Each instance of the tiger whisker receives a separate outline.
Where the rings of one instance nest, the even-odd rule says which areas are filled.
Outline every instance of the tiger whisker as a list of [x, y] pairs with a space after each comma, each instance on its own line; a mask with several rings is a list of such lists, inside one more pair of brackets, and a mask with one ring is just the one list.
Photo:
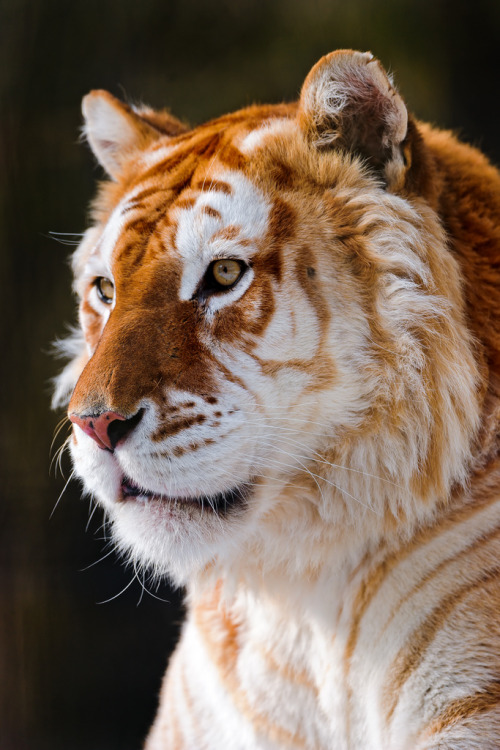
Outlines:
[[265, 422], [271, 420], [280, 420], [294, 422], [299, 422], [307, 424], [311, 424], [323, 427], [329, 430], [333, 429], [332, 428], [332, 424], [323, 423], [312, 420], [286, 416], [282, 417], [270, 416], [262, 415], [261, 417], [256, 419], [254, 417], [255, 425], [262, 421]]
[[[325, 499], [322, 490], [318, 482], [314, 473], [309, 470], [300, 460], [298, 463], [303, 469], [306, 473], [312, 477], [316, 484], [320, 493], [321, 497], [324, 502]], [[296, 458], [294, 455], [287, 452], [282, 449], [277, 449], [282, 453], [292, 458]], [[269, 461], [274, 459], [265, 458], [265, 460]], [[295, 468], [293, 465], [287, 465], [290, 467]], [[282, 466], [285, 466], [284, 462]]]
[[[202, 193], [204, 190], [206, 181], [208, 173], [209, 173], [220, 151], [220, 149], [215, 152], [215, 153], [212, 159], [208, 168], [205, 173], [204, 179], [202, 185]], [[213, 184], [213, 176], [210, 183], [209, 190], [209, 192]]]
[[[346, 490], [335, 483], [313, 472], [300, 462], [298, 462], [310, 476], [314, 479], [318, 479], [332, 486], [364, 507], [377, 515], [381, 516], [381, 514], [368, 504], [364, 503]], [[280, 452], [293, 458], [297, 458], [295, 455], [278, 448]], [[279, 463], [285, 467], [294, 468], [293, 464]], [[269, 461], [274, 459], [267, 458], [263, 460]], [[270, 446], [275, 448], [277, 447], [269, 443]], [[322, 497], [324, 499], [323, 494]]]
[[136, 579], [137, 575], [136, 577], [135, 571], [134, 574], [130, 582], [115, 595], [105, 600], [97, 602], [98, 605], [100, 605], [108, 603], [116, 599], [122, 595], [125, 591], [129, 589]]
[[103, 537], [94, 537], [100, 541], [104, 541], [109, 542], [110, 538], [108, 531], [109, 524], [109, 520], [105, 514], [103, 516], [103, 520], [100, 526], [95, 530], [95, 535], [102, 531], [103, 531], [104, 535]]
[[73, 470], [67, 480], [55, 504], [49, 517], [49, 521], [51, 519], [64, 493], [75, 473], [75, 470]]
[[140, 596], [136, 605], [138, 607], [142, 601], [145, 590], [144, 581], [140, 579], [137, 569], [136, 561], [134, 559], [133, 562], [133, 567], [136, 579], [138, 582], [141, 588]]
[[[83, 568], [81, 568], [79, 572], [84, 572], [88, 570], [101, 562], [107, 558], [114, 553], [115, 553], [116, 549], [115, 550], [115, 545], [112, 546], [114, 547], [110, 550], [104, 555], [97, 560], [87, 566]], [[108, 544], [110, 543], [108, 540]]]
[[64, 475], [62, 465], [62, 458], [64, 454], [65, 449], [68, 447], [69, 443], [69, 437], [61, 447], [59, 451], [55, 466], [57, 466], [56, 467], [55, 471], [59, 470], [59, 472], [64, 479]]
[[93, 517], [98, 507], [99, 507], [94, 498], [91, 498], [91, 503], [93, 503], [93, 507], [89, 515], [89, 517], [85, 528], [85, 532], [89, 531], [88, 530]]
[[49, 450], [49, 457], [52, 450], [54, 443], [65, 424], [67, 421], [69, 424], [69, 426], [72, 426], [67, 416], [65, 415], [58, 423], [55, 428], [53, 437]]
[[[297, 433], [297, 427], [286, 427], [282, 425], [270, 424], [267, 423], [262, 420], [256, 421], [248, 420], [247, 424], [259, 426], [265, 424], [267, 428], [275, 429], [284, 432], [290, 432], [296, 435]], [[325, 433], [321, 432], [314, 432], [308, 431], [308, 435], [316, 437], [324, 437]], [[273, 418], [269, 417], [269, 421], [271, 422]], [[307, 419], [303, 421], [307, 423]]]
[[49, 231], [48, 234], [42, 234], [45, 238], [53, 240], [57, 242], [62, 245], [75, 247], [79, 245], [84, 234], [61, 232], [55, 232]]
[[[137, 571], [137, 564], [135, 560], [133, 564], [137, 579], [139, 581], [142, 590], [137, 606], [141, 603], [144, 593], [161, 602], [169, 604], [169, 600], [167, 600], [155, 594], [148, 589], [145, 578], [146, 572], [145, 570]], [[142, 572], [142, 581], [139, 576], [139, 572]]]
[[64, 451], [69, 444], [70, 439], [69, 435], [64, 441], [57, 451], [54, 455], [50, 463], [49, 468], [49, 474], [52, 469], [52, 467], [55, 463], [55, 474], [57, 475], [58, 468], [60, 473], [64, 478], [62, 467], [62, 458]]
[[[319, 452], [311, 448], [311, 456], [301, 455], [300, 457], [305, 459], [312, 458], [312, 456], [316, 456], [315, 461], [324, 464], [333, 468], [340, 469], [356, 473], [387, 483], [400, 489], [404, 489], [399, 484], [381, 476], [359, 469], [340, 465], [330, 462], [323, 458]], [[298, 447], [308, 449], [303, 444], [288, 437], [280, 436], [280, 439], [286, 442], [297, 446]], [[277, 426], [276, 429], [287, 429]]]

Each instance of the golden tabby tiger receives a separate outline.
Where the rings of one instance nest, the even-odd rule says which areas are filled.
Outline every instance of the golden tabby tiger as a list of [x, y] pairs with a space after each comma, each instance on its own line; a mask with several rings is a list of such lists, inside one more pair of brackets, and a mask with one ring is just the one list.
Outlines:
[[88, 141], [110, 178], [99, 189], [92, 223], [74, 257], [82, 337], [69, 343], [75, 357], [59, 378], [56, 401], [70, 395], [71, 451], [77, 475], [108, 512], [117, 545], [136, 563], [187, 587], [188, 615], [165, 679], [158, 715], [146, 744], [147, 750], [242, 750], [288, 748], [332, 750], [500, 749], [500, 511], [498, 439], [500, 424], [500, 175], [479, 152], [414, 120], [384, 70], [371, 54], [340, 50], [321, 59], [306, 78], [298, 104], [247, 108], [190, 130], [165, 112], [130, 108], [102, 90], [89, 93], [83, 104]]

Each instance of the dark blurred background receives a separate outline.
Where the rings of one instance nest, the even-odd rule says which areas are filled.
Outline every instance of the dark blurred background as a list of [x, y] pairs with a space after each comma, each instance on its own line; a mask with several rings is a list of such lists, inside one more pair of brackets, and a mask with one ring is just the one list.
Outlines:
[[50, 238], [49, 232], [81, 232], [87, 225], [87, 206], [100, 173], [87, 147], [78, 142], [81, 97], [91, 88], [106, 88], [119, 96], [161, 107], [169, 106], [175, 114], [194, 123], [250, 103], [295, 99], [307, 72], [320, 56], [340, 46], [372, 50], [392, 72], [411, 109], [421, 118], [458, 131], [468, 141], [480, 146], [496, 163], [500, 163], [498, 73], [500, 13], [499, 0], [307, 0], [142, 0], [0, 0], [0, 368], [0, 750], [132, 750], [139, 747], [153, 717], [161, 676], [181, 622], [180, 596], [165, 585], [155, 593], [167, 603], [142, 593], [137, 581], [112, 600], [134, 577], [112, 554], [83, 571], [107, 553], [99, 510], [88, 523], [90, 510], [76, 483], [69, 483], [51, 519], [50, 514], [65, 483], [60, 474], [49, 473], [49, 453], [54, 430], [61, 415], [50, 412], [50, 380], [61, 366], [50, 354], [51, 343], [75, 318], [67, 259], [70, 248]]

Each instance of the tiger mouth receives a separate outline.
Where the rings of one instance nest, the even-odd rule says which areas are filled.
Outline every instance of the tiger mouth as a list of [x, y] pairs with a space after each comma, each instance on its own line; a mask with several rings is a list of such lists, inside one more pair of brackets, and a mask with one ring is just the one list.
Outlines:
[[142, 502], [155, 501], [169, 504], [186, 505], [198, 507], [203, 510], [221, 515], [229, 513], [246, 505], [250, 492], [250, 483], [242, 484], [225, 491], [209, 495], [187, 496], [176, 496], [160, 494], [140, 487], [127, 477], [123, 477], [120, 490], [120, 500], [125, 501], [135, 501]]

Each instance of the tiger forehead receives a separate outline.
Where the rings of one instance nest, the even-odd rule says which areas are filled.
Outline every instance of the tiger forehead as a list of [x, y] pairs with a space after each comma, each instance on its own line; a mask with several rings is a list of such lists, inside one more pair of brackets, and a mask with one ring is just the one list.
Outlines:
[[[219, 172], [214, 175], [212, 188], [212, 177], [207, 177], [205, 184], [209, 188], [192, 195], [191, 205], [183, 205], [181, 210], [175, 213], [177, 220], [177, 229], [175, 237], [175, 246], [182, 258], [188, 259], [194, 255], [208, 258], [214, 253], [224, 253], [224, 245], [240, 241], [243, 246], [264, 236], [268, 225], [269, 215], [269, 202], [260, 189], [241, 173], [234, 172]], [[221, 190], [219, 185], [228, 186]]]
[[[307, 203], [316, 215], [320, 211], [324, 191], [330, 192], [337, 181], [339, 168], [344, 167], [343, 189], [365, 187], [359, 170], [339, 163], [340, 159], [329, 160], [320, 155], [318, 164], [305, 157], [304, 143], [296, 135], [294, 123], [282, 117], [269, 120], [233, 125], [227, 131], [202, 127], [191, 136], [181, 136], [169, 144], [163, 141], [142, 153], [142, 167], [136, 165], [135, 177], [128, 182], [128, 191], [113, 212], [103, 232], [100, 252], [113, 272], [128, 275], [128, 270], [140, 271], [147, 258], [177, 258], [185, 269], [181, 276], [181, 298], [189, 298], [210, 262], [219, 257], [232, 257], [248, 262], [272, 239], [273, 228], [288, 235], [298, 213], [312, 232], [311, 216], [303, 210]], [[331, 221], [334, 213], [327, 211]], [[320, 230], [313, 221], [315, 231]]]
[[194, 174], [191, 182], [176, 198], [172, 198], [161, 184], [138, 186], [122, 200], [113, 213], [103, 233], [101, 251], [117, 275], [127, 275], [144, 267], [145, 262], [167, 257], [180, 260], [185, 269], [182, 281], [181, 298], [192, 295], [193, 287], [203, 274], [207, 265], [216, 257], [235, 257], [248, 261], [269, 227], [270, 203], [263, 193], [248, 177], [238, 171], [224, 169], [218, 166], [201, 176]]

